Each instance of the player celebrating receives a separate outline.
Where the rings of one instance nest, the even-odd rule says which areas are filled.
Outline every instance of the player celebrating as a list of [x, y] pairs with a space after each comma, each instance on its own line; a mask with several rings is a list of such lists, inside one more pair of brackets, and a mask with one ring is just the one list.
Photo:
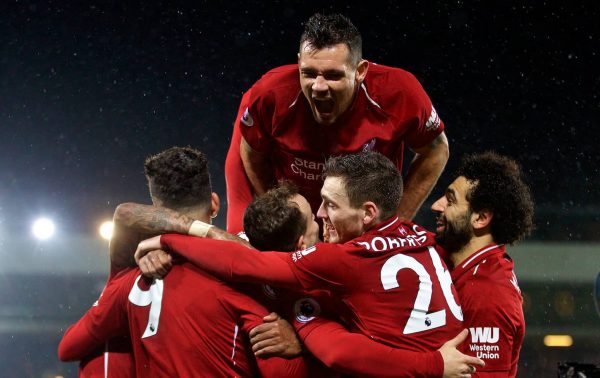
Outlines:
[[[262, 324], [262, 318], [269, 313], [263, 306], [246, 295], [185, 262], [173, 266], [171, 272], [162, 280], [148, 280], [142, 277], [138, 269], [125, 269], [110, 279], [97, 303], [74, 325], [67, 330], [59, 346], [59, 356], [63, 361], [83, 358], [109, 338], [129, 331], [134, 351], [136, 373], [138, 377], [158, 376], [252, 376], [257, 374], [256, 363], [251, 351], [247, 334], [254, 327]], [[218, 198], [211, 190], [206, 159], [201, 152], [188, 148], [173, 148], [146, 160], [145, 167], [154, 204], [172, 208], [194, 218], [208, 222], [218, 209]], [[295, 369], [303, 369], [300, 359], [296, 364], [279, 359], [258, 360], [258, 368], [263, 375], [295, 376]]]
[[477, 372], [480, 377], [516, 377], [518, 359], [525, 331], [525, 325], [522, 307], [522, 297], [513, 268], [513, 262], [505, 250], [505, 244], [513, 244], [529, 234], [532, 228], [533, 204], [528, 187], [524, 181], [518, 164], [513, 160], [489, 152], [466, 157], [459, 167], [456, 180], [448, 187], [444, 195], [431, 206], [432, 210], [438, 214], [437, 222], [436, 239], [450, 254], [450, 258], [454, 266], [451, 275], [458, 292], [464, 312], [464, 322], [470, 331], [470, 341], [464, 345], [464, 351], [475, 354], [486, 362], [485, 368]]
[[319, 191], [322, 185], [324, 163], [329, 156], [367, 151], [378, 151], [391, 159], [401, 172], [404, 143], [416, 153], [404, 182], [404, 195], [398, 209], [399, 218], [411, 219], [429, 193], [443, 170], [449, 154], [448, 141], [443, 131], [444, 126], [426, 93], [412, 74], [400, 69], [370, 63], [362, 58], [362, 42], [360, 34], [351, 21], [340, 15], [325, 16], [316, 13], [307, 21], [300, 42], [297, 64], [278, 67], [268, 72], [245, 93], [241, 102], [226, 162], [227, 197], [228, 201], [227, 230], [234, 233], [241, 231], [243, 212], [254, 196], [262, 194], [278, 180], [284, 178], [294, 182], [316, 211], [320, 202]]
[[324, 172], [325, 180], [322, 191], [323, 202], [318, 214], [323, 220], [330, 233], [332, 241], [345, 244], [321, 244], [292, 254], [270, 253], [258, 253], [231, 243], [215, 240], [195, 239], [179, 235], [165, 235], [141, 242], [135, 255], [137, 260], [146, 252], [163, 247], [177, 251], [192, 261], [223, 278], [267, 283], [296, 288], [330, 290], [336, 299], [336, 308], [352, 330], [392, 346], [415, 351], [432, 351], [460, 332], [462, 316], [448, 272], [434, 248], [433, 235], [413, 223], [399, 220], [396, 214], [402, 191], [402, 179], [397, 169], [390, 160], [378, 153], [368, 152], [328, 159]]

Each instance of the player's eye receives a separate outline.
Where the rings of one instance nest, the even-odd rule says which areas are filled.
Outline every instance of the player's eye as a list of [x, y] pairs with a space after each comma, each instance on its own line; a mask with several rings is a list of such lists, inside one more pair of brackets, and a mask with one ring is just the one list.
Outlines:
[[336, 81], [341, 80], [344, 76], [344, 74], [340, 73], [328, 73], [323, 77], [327, 80]]

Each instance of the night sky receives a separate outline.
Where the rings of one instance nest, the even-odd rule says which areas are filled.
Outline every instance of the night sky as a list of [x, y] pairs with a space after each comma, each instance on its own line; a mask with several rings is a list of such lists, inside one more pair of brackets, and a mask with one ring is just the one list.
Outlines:
[[[117, 204], [126, 201], [149, 202], [142, 166], [145, 157], [174, 145], [197, 147], [209, 155], [215, 190], [225, 198], [223, 163], [241, 94], [268, 69], [295, 61], [303, 22], [314, 12], [338, 12], [349, 16], [363, 34], [365, 59], [406, 69], [418, 77], [445, 123], [451, 147], [451, 159], [440, 184], [445, 185], [462, 154], [492, 149], [520, 160], [527, 174], [538, 206], [538, 229], [543, 229], [553, 218], [584, 219], [597, 225], [600, 212], [600, 156], [598, 152], [600, 104], [600, 7], [598, 2], [531, 1], [525, 3], [501, 1], [378, 2], [364, 1], [351, 6], [333, 2], [240, 2], [198, 1], [176, 6], [170, 2], [127, 2], [76, 4], [60, 1], [3, 1], [0, 11], [0, 230], [24, 229], [33, 217], [43, 213], [58, 219], [63, 230], [94, 231], [99, 219], [109, 217]], [[564, 238], [587, 238], [586, 233], [571, 229]], [[225, 224], [224, 211], [217, 224]], [[426, 208], [419, 216], [429, 217]]]

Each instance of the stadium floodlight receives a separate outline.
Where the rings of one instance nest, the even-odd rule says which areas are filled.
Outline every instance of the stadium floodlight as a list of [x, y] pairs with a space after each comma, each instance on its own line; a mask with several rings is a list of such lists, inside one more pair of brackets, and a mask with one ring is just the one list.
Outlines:
[[33, 223], [32, 228], [32, 232], [35, 237], [40, 240], [46, 240], [53, 236], [55, 230], [55, 226], [52, 220], [45, 218], [39, 218]]
[[546, 335], [544, 338], [544, 345], [548, 347], [569, 347], [573, 345], [573, 341], [572, 336], [568, 335]]
[[101, 237], [107, 240], [110, 240], [112, 236], [113, 232], [113, 222], [111, 221], [104, 221], [99, 228], [99, 233]]

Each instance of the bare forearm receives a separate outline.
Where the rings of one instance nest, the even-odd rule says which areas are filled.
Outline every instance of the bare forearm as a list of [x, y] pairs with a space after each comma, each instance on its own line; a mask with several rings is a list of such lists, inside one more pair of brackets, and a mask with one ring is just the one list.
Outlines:
[[429, 195], [443, 171], [449, 156], [448, 141], [443, 133], [429, 145], [417, 150], [414, 158], [410, 165], [408, 172], [404, 180], [404, 191], [398, 211], [398, 216], [403, 219], [412, 219], [416, 214], [424, 201]]
[[236, 242], [250, 248], [253, 248], [248, 241], [245, 240], [236, 235], [227, 232], [217, 227], [211, 227], [205, 237], [216, 240], [224, 240]]
[[186, 216], [165, 208], [133, 203], [123, 203], [116, 208], [113, 219], [114, 225], [114, 231], [109, 247], [110, 253], [111, 269], [129, 267], [136, 265], [133, 254], [138, 243], [145, 238], [162, 233], [182, 233], [186, 235], [193, 220]]
[[255, 151], [248, 145], [246, 141], [242, 138], [240, 146], [240, 153], [245, 172], [252, 186], [254, 193], [258, 195], [264, 194], [269, 189], [272, 187], [275, 181], [272, 165], [268, 155]]
[[194, 220], [184, 215], [172, 210], [161, 207], [131, 203], [123, 203], [116, 208], [114, 216], [114, 223], [121, 225], [133, 231], [154, 235], [164, 233], [176, 233], [187, 234], [191, 224]]

